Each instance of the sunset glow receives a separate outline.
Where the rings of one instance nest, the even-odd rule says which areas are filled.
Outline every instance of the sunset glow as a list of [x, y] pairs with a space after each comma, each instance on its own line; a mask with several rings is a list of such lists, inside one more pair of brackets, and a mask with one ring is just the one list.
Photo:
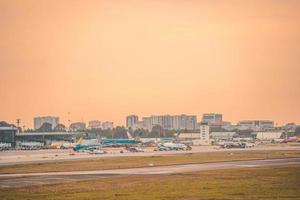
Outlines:
[[0, 118], [15, 124], [15, 118], [21, 118], [26, 127], [32, 127], [33, 116], [48, 115], [60, 116], [62, 122], [66, 124], [68, 117], [73, 121], [86, 121], [96, 119], [113, 121], [118, 125], [125, 125], [125, 115], [134, 113], [140, 116], [148, 116], [154, 114], [179, 114], [184, 113], [198, 115], [199, 120], [203, 112], [215, 112], [222, 113], [226, 121], [236, 122], [241, 119], [270, 119], [279, 124], [291, 122], [300, 123], [300, 11], [300, 0], [267, 0], [263, 1], [255, 0], [248, 1], [232, 0], [148, 0], [66, 0], [62, 1], [30, 0], [0, 0], [0, 100], [1, 104]]

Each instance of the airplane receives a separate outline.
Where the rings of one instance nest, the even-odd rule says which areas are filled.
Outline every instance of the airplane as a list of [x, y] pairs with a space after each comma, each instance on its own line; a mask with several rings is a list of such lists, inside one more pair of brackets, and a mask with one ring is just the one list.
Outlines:
[[94, 155], [101, 154], [106, 154], [107, 152], [98, 147], [91, 147], [87, 149], [87, 152], [90, 154], [96, 154]]
[[282, 139], [278, 138], [280, 139], [275, 139], [271, 142], [276, 143], [282, 143], [286, 140], [284, 139]]
[[112, 146], [126, 146], [139, 143], [139, 141], [132, 137], [130, 133], [128, 131], [127, 133], [127, 137], [129, 138], [123, 138], [113, 139], [103, 138], [100, 143], [97, 139], [87, 140], [83, 140], [81, 137], [80, 140], [74, 145], [73, 149], [74, 151], [87, 150], [98, 147], [98, 148]]
[[65, 142], [64, 142], [61, 147], [63, 149], [72, 149], [76, 144], [77, 143]]
[[247, 148], [254, 147], [254, 144], [241, 142], [223, 142], [218, 144], [223, 148], [229, 148], [227, 149], [232, 148]]
[[91, 150], [90, 149], [89, 154], [96, 154], [94, 155], [101, 154], [106, 154], [107, 152], [99, 149], [97, 150]]
[[300, 136], [296, 137], [298, 136], [293, 136], [295, 137], [290, 137], [286, 139], [283, 140], [282, 143], [296, 142], [299, 142], [300, 140]]
[[101, 148], [102, 146], [102, 144], [98, 142], [98, 140], [97, 139], [87, 140], [83, 140], [82, 136], [78, 141], [77, 144], [74, 145], [73, 150], [79, 152], [77, 151], [84, 150], [88, 150], [94, 148]]
[[163, 143], [172, 143], [174, 140], [174, 138], [160, 138], [160, 141]]
[[83, 139], [81, 138], [80, 138], [77, 143], [70, 142], [66, 141], [52, 141], [50, 145], [49, 144], [49, 148], [56, 149], [72, 149], [76, 144], [81, 143]]
[[185, 144], [179, 143], [165, 142], [167, 143], [162, 143], [158, 145], [158, 149], [157, 150], [161, 151], [176, 150], [191, 150], [191, 147]]
[[101, 144], [105, 146], [123, 146], [135, 144], [140, 143], [141, 142], [132, 137], [130, 133], [128, 132], [127, 131], [127, 136], [128, 138], [109, 139], [107, 138], [102, 139]]
[[245, 144], [245, 148], [250, 148], [255, 147], [255, 144], [253, 143], [247, 142], [243, 143]]
[[60, 149], [62, 147], [63, 143], [63, 141], [52, 141], [50, 145], [49, 144], [49, 148], [54, 149]]
[[160, 140], [160, 138], [140, 138], [141, 143], [144, 144], [155, 144], [159, 142]]

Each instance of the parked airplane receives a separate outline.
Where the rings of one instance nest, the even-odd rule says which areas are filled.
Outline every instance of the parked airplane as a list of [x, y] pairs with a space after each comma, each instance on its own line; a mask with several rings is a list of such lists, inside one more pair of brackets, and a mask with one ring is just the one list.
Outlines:
[[250, 148], [255, 147], [255, 144], [253, 143], [247, 142], [243, 143], [245, 144], [245, 148]]
[[87, 149], [87, 152], [90, 154], [106, 154], [107, 152], [103, 150], [99, 147], [91, 147]]
[[185, 144], [179, 143], [165, 142], [167, 143], [163, 143], [158, 145], [158, 149], [157, 150], [161, 151], [176, 150], [191, 150], [191, 147]]
[[298, 136], [293, 136], [295, 137], [290, 137], [282, 141], [282, 143], [296, 142], [300, 141], [300, 136], [296, 137]]
[[144, 145], [154, 145], [158, 143], [159, 143], [160, 139], [158, 138], [140, 138], [139, 141]]
[[85, 140], [82, 138], [80, 138], [78, 142], [74, 145], [73, 150], [75, 151], [86, 150], [98, 147], [99, 148], [103, 147], [102, 146], [101, 143], [99, 143], [97, 139]]
[[64, 142], [61, 147], [63, 149], [72, 149], [76, 144], [77, 143], [65, 142]]
[[50, 145], [49, 144], [49, 148], [54, 149], [60, 149], [62, 147], [63, 143], [63, 141], [52, 141]]
[[51, 148], [58, 149], [70, 149], [74, 148], [74, 146], [83, 142], [83, 138], [80, 138], [77, 142], [77, 143], [70, 142], [66, 141], [53, 141], [50, 145], [49, 147]]
[[123, 138], [111, 139], [107, 139], [109, 138], [102, 139], [101, 144], [105, 146], [123, 146], [135, 144], [139, 143], [141, 142], [132, 137], [130, 133], [128, 131], [127, 133], [127, 137], [129, 138]]

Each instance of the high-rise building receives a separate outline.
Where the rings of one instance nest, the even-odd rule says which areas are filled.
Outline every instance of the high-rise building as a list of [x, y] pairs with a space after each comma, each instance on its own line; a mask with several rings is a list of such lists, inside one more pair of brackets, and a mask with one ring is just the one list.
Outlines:
[[185, 118], [185, 128], [188, 130], [192, 130], [196, 129], [197, 123], [197, 116], [190, 115], [186, 115]]
[[52, 129], [54, 129], [59, 123], [59, 117], [53, 116], [44, 116], [42, 117], [35, 117], [33, 121], [34, 121], [34, 129], [36, 130], [40, 128], [44, 123], [48, 123], [52, 125]]
[[153, 126], [154, 126], [152, 122], [152, 117], [144, 117], [142, 118], [144, 129], [148, 129], [146, 130], [151, 131]]
[[202, 118], [202, 122], [207, 123], [219, 123], [223, 121], [222, 116], [222, 114], [214, 113], [204, 113]]
[[172, 117], [172, 122], [173, 126], [172, 124], [172, 129], [177, 130], [183, 129], [184, 126], [182, 122], [182, 117], [180, 115], [176, 115]]
[[138, 122], [138, 116], [136, 115], [130, 115], [126, 117], [126, 126], [127, 128], [131, 128], [135, 126]]
[[193, 130], [197, 128], [197, 116], [193, 115], [187, 115], [181, 114], [183, 115], [178, 115], [172, 116], [172, 129], [177, 130], [187, 129], [188, 130]]
[[173, 129], [173, 117], [169, 115], [163, 115], [162, 118], [162, 124], [164, 129], [171, 130]]
[[186, 115], [182, 114], [184, 115], [177, 115], [173, 116], [169, 115], [153, 115], [149, 117], [143, 117], [142, 119], [145, 130], [146, 129], [150, 131], [152, 130], [153, 126], [159, 125], [160, 126], [164, 129], [169, 130], [181, 130], [185, 129], [192, 130], [196, 129], [197, 121], [197, 116], [193, 115]]

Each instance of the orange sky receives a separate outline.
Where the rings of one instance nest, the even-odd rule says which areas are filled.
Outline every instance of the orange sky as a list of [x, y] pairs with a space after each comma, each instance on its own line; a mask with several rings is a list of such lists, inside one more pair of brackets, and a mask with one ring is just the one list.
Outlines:
[[197, 114], [199, 118], [203, 112], [218, 112], [223, 113], [225, 120], [236, 122], [240, 119], [271, 119], [280, 124], [291, 122], [300, 123], [300, 0], [251, 0], [247, 1], [235, 0], [64, 0], [57, 1], [49, 0], [0, 0], [0, 119], [13, 123], [18, 116], [27, 127], [32, 127], [32, 117], [39, 115], [56, 115], [61, 117], [61, 121], [65, 123], [68, 111], [72, 121], [87, 121], [93, 119], [110, 120], [123, 125], [126, 114], [135, 113], [141, 116], [155, 114]]

